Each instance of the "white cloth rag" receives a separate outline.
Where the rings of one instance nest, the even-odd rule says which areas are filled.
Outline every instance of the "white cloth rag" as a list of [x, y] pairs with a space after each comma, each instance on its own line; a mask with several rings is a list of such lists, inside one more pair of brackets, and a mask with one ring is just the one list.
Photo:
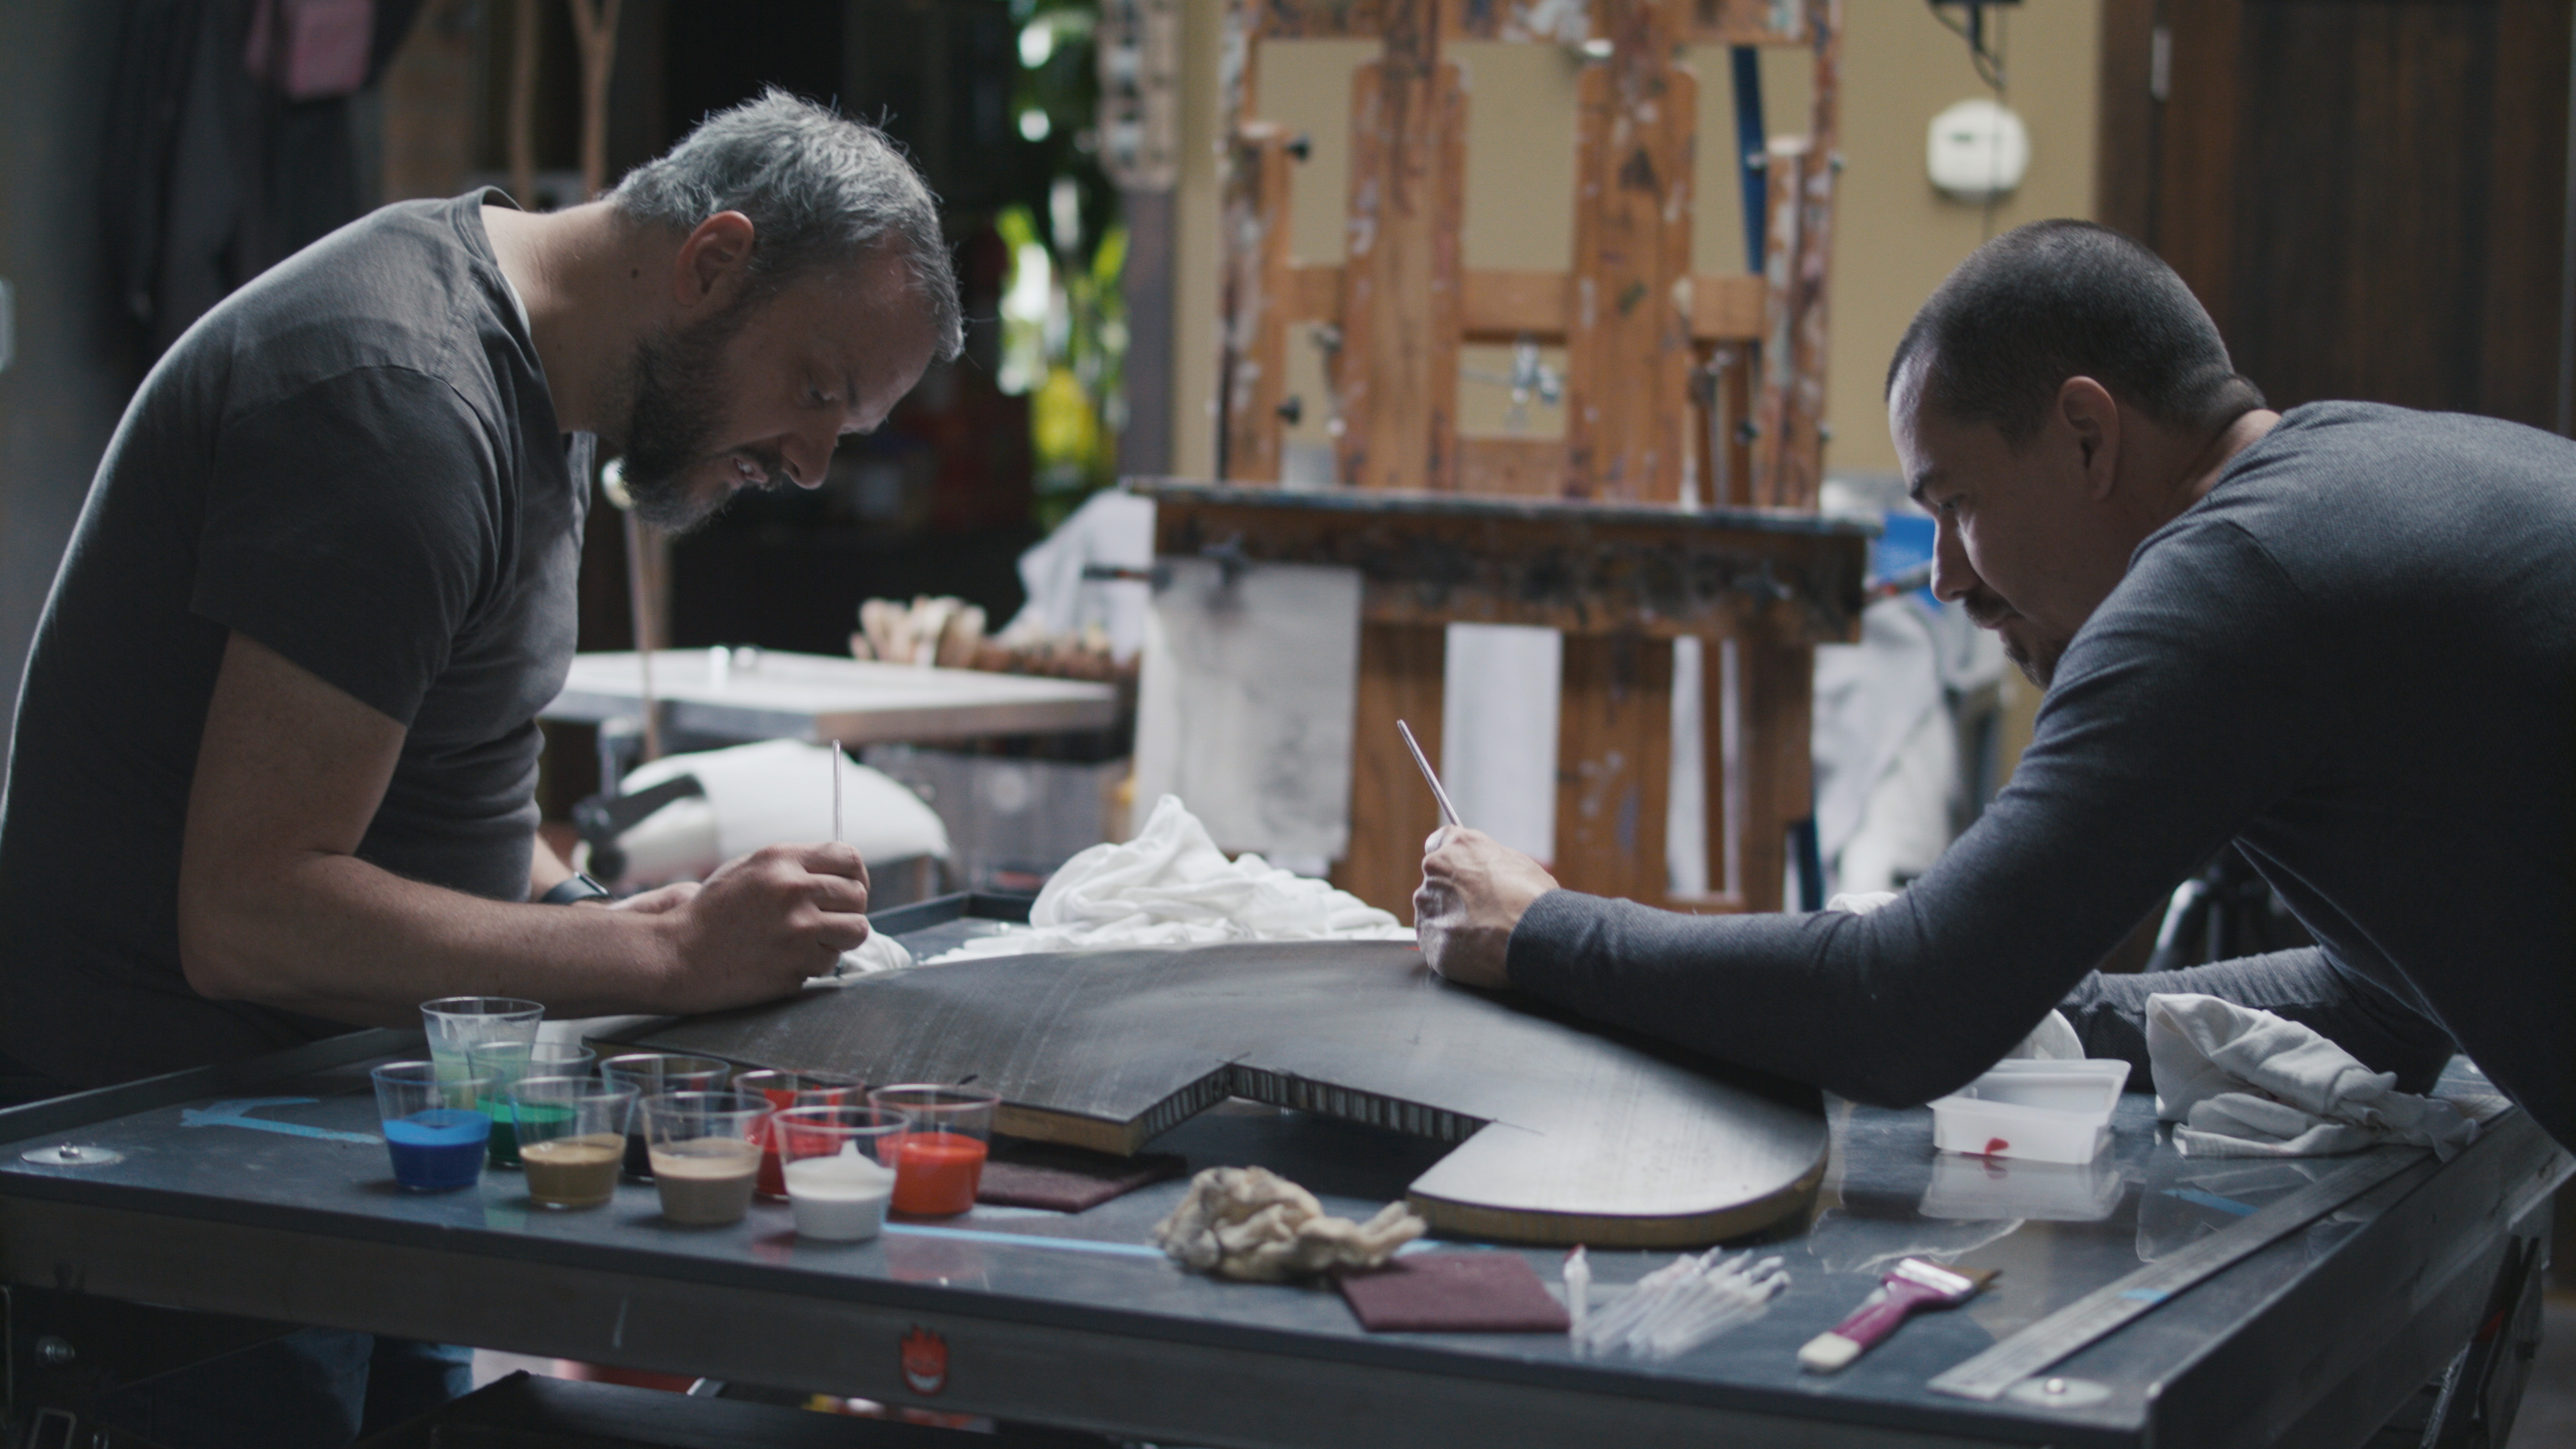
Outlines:
[[873, 932], [860, 946], [842, 954], [833, 972], [806, 980], [806, 989], [836, 988], [866, 976], [885, 971], [910, 967], [916, 963], [909, 949], [890, 936]]
[[1412, 928], [1324, 881], [1295, 875], [1249, 852], [1229, 861], [1177, 796], [1163, 795], [1137, 837], [1122, 844], [1101, 843], [1076, 854], [1053, 875], [1032, 907], [1028, 926], [977, 938], [931, 962], [1052, 950], [1248, 941], [1329, 940], [1412, 940]]
[[[2053, 1010], [2019, 1043], [2002, 1059], [2081, 1060], [2085, 1055], [2079, 1035], [2061, 1011]], [[1897, 900], [1900, 893], [1887, 891], [1838, 893], [1826, 902], [1825, 910], [1858, 915], [1867, 915]]]
[[2186, 1157], [2288, 1157], [2347, 1153], [2386, 1142], [2429, 1146], [2445, 1161], [2476, 1138], [2479, 1124], [2449, 1101], [2398, 1092], [2393, 1073], [2373, 1073], [2340, 1047], [2306, 1025], [2205, 994], [2157, 994], [2147, 998], [2145, 1035], [2161, 1119], [2179, 1123], [2173, 1139]]

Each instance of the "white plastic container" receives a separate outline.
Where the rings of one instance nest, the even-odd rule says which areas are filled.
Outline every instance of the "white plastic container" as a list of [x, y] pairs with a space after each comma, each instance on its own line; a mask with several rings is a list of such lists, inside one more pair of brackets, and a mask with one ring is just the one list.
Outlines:
[[2108, 1121], [2129, 1076], [2129, 1063], [2116, 1060], [2006, 1060], [1958, 1092], [1933, 1101], [1935, 1147], [1947, 1152], [2058, 1163], [2088, 1163], [2108, 1144]]

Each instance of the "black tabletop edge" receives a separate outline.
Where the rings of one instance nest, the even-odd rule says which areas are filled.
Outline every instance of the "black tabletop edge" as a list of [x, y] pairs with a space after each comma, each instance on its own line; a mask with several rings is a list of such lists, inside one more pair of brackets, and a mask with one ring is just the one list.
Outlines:
[[425, 1036], [417, 1029], [366, 1028], [275, 1052], [41, 1100], [0, 1111], [0, 1143], [77, 1131], [83, 1126], [156, 1108], [244, 1089], [264, 1082], [388, 1056], [416, 1054], [426, 1049]]

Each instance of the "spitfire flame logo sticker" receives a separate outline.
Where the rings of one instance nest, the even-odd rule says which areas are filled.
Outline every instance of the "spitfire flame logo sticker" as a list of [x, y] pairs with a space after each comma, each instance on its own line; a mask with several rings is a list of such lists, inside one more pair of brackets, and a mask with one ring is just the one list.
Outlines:
[[925, 1397], [937, 1396], [944, 1390], [948, 1372], [948, 1348], [942, 1335], [916, 1325], [902, 1339], [900, 1345], [900, 1362], [903, 1379], [912, 1392]]

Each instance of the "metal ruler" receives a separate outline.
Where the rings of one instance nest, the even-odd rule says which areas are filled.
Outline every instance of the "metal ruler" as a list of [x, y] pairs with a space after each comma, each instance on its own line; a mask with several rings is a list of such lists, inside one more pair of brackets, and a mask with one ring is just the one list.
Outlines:
[[2379, 1148], [2227, 1227], [2071, 1303], [1930, 1380], [1927, 1386], [1937, 1392], [1984, 1401], [1999, 1400], [2006, 1391], [2276, 1240], [2337, 1209], [2430, 1155], [2422, 1148]]

